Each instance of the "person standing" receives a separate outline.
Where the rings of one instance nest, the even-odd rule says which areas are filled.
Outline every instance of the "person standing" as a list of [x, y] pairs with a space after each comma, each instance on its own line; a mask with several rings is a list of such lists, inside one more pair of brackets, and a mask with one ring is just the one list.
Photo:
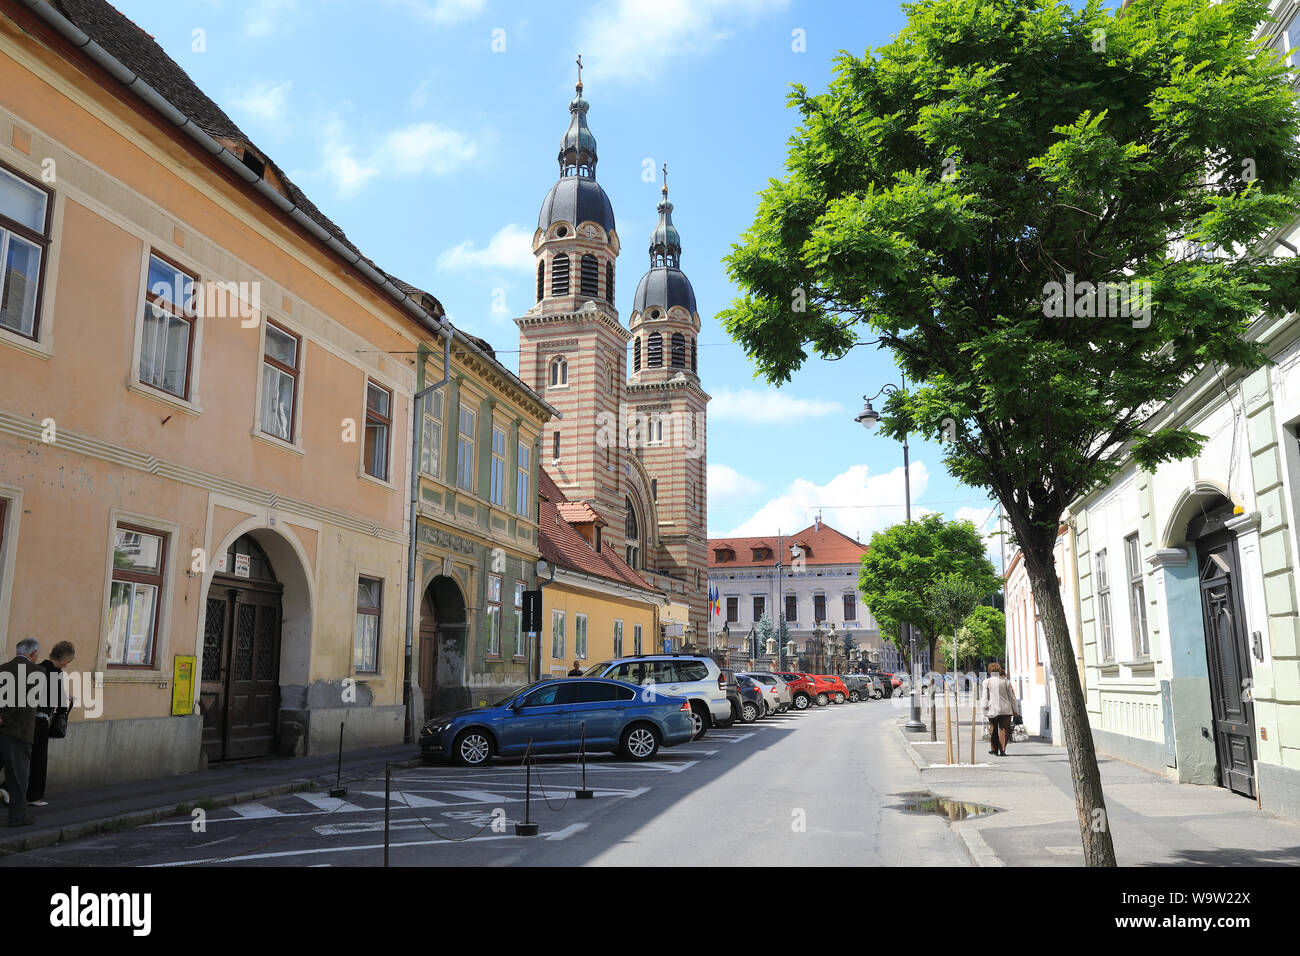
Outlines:
[[573, 664], [573, 667], [566, 676], [573, 677], [582, 676], [582, 671], [579, 661], [575, 660]]
[[984, 710], [989, 723], [990, 743], [989, 753], [998, 756], [1006, 756], [1006, 747], [1011, 735], [1012, 717], [1020, 714], [1019, 704], [1011, 684], [1003, 675], [999, 664], [994, 663], [989, 666], [989, 677], [985, 680], [982, 694]]
[[35, 639], [28, 638], [17, 642], [15, 658], [0, 666], [0, 759], [4, 772], [4, 788], [8, 796], [8, 826], [15, 827], [31, 825], [34, 821], [28, 812], [26, 798], [35, 720], [35, 703], [29, 696], [30, 678], [40, 674], [37, 663], [39, 644]]
[[48, 802], [43, 799], [46, 785], [48, 761], [48, 743], [52, 726], [58, 717], [65, 728], [70, 706], [64, 687], [63, 671], [75, 658], [75, 647], [71, 642], [61, 641], [53, 647], [48, 658], [39, 664], [45, 673], [46, 695], [43, 705], [37, 708], [27, 791], [27, 803], [33, 806], [46, 806]]

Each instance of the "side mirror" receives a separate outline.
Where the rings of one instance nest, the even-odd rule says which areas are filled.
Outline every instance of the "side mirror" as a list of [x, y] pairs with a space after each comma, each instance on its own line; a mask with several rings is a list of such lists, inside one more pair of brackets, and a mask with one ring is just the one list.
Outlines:
[[524, 698], [520, 697], [514, 700], [510, 705], [510, 709], [515, 712], [517, 712], [522, 709]]

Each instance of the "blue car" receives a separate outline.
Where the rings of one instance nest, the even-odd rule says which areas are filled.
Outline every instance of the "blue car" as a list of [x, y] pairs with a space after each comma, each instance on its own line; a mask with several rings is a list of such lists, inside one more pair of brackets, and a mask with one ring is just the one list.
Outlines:
[[577, 752], [584, 737], [587, 751], [616, 751], [637, 762], [652, 758], [661, 746], [669, 747], [689, 741], [695, 731], [689, 701], [617, 680], [590, 678], [555, 678], [527, 685], [496, 704], [433, 717], [423, 725], [420, 738], [421, 756], [427, 761], [450, 758], [468, 767], [486, 764], [493, 756], [522, 757], [531, 743], [533, 754]]

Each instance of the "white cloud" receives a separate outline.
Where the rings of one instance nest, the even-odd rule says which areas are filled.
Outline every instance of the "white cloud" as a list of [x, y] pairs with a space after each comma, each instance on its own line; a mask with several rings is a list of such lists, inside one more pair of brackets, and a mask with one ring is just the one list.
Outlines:
[[591, 66], [591, 78], [604, 82], [615, 80], [647, 80], [663, 72], [666, 58], [704, 55], [732, 36], [732, 24], [738, 21], [752, 22], [761, 16], [788, 6], [788, 0], [619, 0], [612, 12], [606, 2], [592, 8], [583, 20], [587, 24], [578, 47], [584, 54], [584, 66]]
[[265, 126], [279, 125], [285, 120], [287, 113], [287, 97], [292, 85], [288, 80], [277, 84], [265, 82], [247, 88], [244, 92], [233, 97], [231, 101], [234, 110], [249, 121]]
[[711, 419], [717, 421], [739, 421], [749, 424], [798, 423], [814, 417], [844, 413], [844, 408], [839, 402], [794, 397], [774, 389], [734, 389], [719, 388], [713, 394], [708, 411]]
[[466, 240], [440, 254], [437, 263], [438, 268], [453, 271], [489, 269], [530, 272], [536, 267], [532, 249], [533, 231], [516, 224], [507, 224], [494, 234], [485, 247], [477, 248], [472, 240]]
[[[869, 465], [853, 465], [821, 486], [802, 478], [792, 482], [786, 491], [766, 502], [749, 518], [733, 528], [723, 537], [769, 535], [781, 531], [787, 533], [801, 530], [811, 524], [820, 509], [823, 521], [849, 537], [859, 537], [865, 543], [874, 532], [905, 520], [904, 474], [901, 466], [879, 475], [871, 475]], [[914, 462], [911, 467], [911, 491], [913, 498], [923, 495], [928, 485], [929, 473], [923, 462]], [[926, 513], [927, 509], [914, 505], [912, 511], [914, 519]]]
[[346, 138], [342, 120], [335, 115], [324, 122], [321, 171], [341, 196], [354, 196], [371, 180], [379, 176], [408, 177], [423, 175], [442, 175], [455, 169], [477, 154], [477, 145], [465, 135], [430, 122], [418, 123], [395, 129], [381, 136], [373, 150], [364, 155], [358, 155], [355, 146]]
[[708, 464], [706, 468], [706, 478], [710, 507], [715, 498], [720, 502], [733, 502], [738, 498], [748, 498], [760, 493], [763, 484], [726, 465], [720, 464]]
[[421, 19], [443, 26], [459, 22], [474, 17], [484, 9], [487, 0], [387, 0], [391, 3], [402, 8]]
[[995, 567], [1001, 571], [1001, 545], [1002, 539], [998, 534], [997, 509], [991, 502], [989, 505], [976, 507], [964, 506], [956, 510], [953, 520], [970, 520], [981, 533], [984, 539], [986, 554]]
[[273, 34], [285, 15], [297, 8], [296, 0], [258, 0], [246, 11], [244, 23], [244, 32], [248, 37], [265, 38]]

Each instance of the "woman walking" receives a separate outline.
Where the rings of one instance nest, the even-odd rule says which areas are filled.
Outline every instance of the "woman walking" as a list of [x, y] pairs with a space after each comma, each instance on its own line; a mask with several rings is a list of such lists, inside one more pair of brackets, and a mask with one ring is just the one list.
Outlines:
[[1020, 708], [1011, 684], [1002, 674], [1000, 664], [994, 663], [989, 666], [989, 677], [984, 681], [983, 696], [984, 710], [989, 723], [990, 747], [989, 753], [998, 756], [1006, 756], [1006, 747], [1011, 736], [1012, 716], [1020, 716]]

